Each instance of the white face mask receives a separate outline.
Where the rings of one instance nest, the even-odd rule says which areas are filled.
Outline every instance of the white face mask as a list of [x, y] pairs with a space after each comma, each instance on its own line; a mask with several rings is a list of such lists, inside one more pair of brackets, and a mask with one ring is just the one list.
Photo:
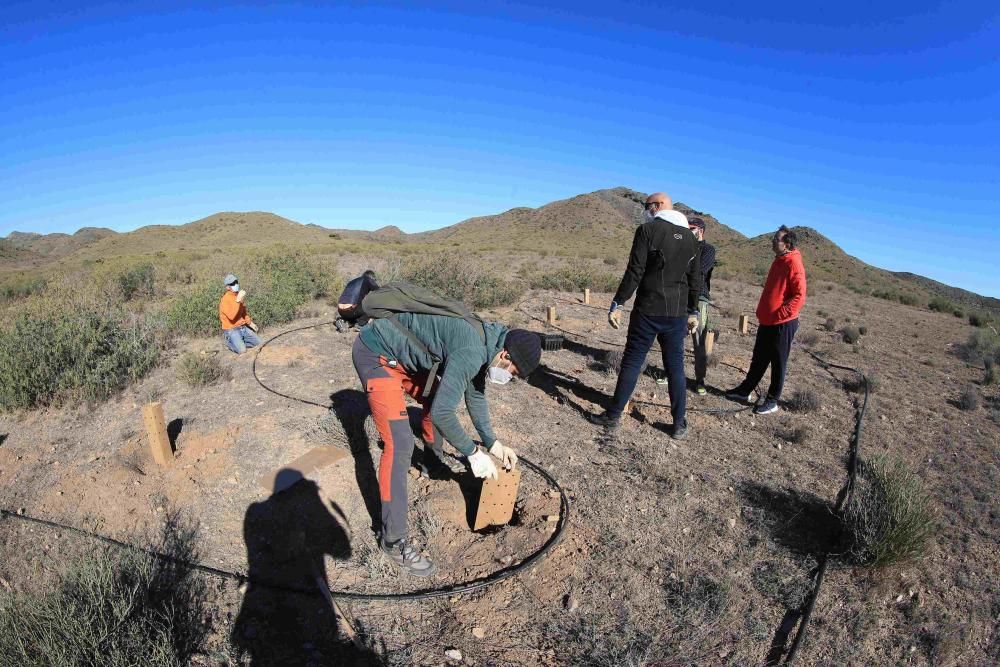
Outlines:
[[492, 384], [501, 385], [507, 384], [513, 377], [509, 370], [495, 366], [491, 366], [487, 372], [487, 378]]
[[239, 283], [235, 283], [230, 286], [231, 291], [237, 294], [240, 290]]
[[649, 209], [645, 209], [643, 213], [644, 220], [647, 222], [652, 222], [655, 218], [655, 214]]

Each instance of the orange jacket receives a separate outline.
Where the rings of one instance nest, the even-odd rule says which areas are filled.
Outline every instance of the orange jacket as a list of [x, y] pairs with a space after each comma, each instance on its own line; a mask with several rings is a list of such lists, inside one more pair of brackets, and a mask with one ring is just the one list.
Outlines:
[[756, 311], [757, 317], [761, 325], [777, 325], [796, 319], [806, 299], [806, 275], [800, 252], [796, 249], [775, 258], [772, 263]]
[[238, 303], [236, 300], [237, 294], [227, 289], [221, 299], [219, 305], [219, 313], [221, 325], [223, 330], [229, 330], [250, 323], [251, 319], [244, 303]]

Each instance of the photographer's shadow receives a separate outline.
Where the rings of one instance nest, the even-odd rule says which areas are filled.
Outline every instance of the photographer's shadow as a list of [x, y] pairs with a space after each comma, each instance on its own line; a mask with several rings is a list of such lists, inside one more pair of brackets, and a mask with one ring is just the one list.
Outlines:
[[275, 491], [268, 499], [249, 505], [244, 518], [244, 537], [247, 553], [249, 583], [231, 635], [232, 643], [241, 658], [249, 657], [249, 665], [336, 664], [341, 665], [370, 664], [376, 658], [367, 651], [361, 651], [339, 634], [335, 612], [319, 587], [327, 585], [325, 557], [346, 561], [352, 553], [344, 515], [336, 503], [323, 501], [315, 482], [304, 478], [298, 470], [284, 468], [275, 479]]

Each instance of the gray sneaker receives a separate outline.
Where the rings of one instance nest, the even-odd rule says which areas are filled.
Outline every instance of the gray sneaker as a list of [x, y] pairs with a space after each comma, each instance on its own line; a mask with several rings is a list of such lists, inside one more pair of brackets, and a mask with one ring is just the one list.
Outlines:
[[767, 398], [765, 401], [756, 406], [753, 410], [753, 414], [762, 415], [777, 412], [779, 408], [777, 401], [771, 398]]
[[412, 575], [420, 577], [429, 577], [437, 573], [437, 567], [430, 559], [422, 555], [402, 538], [394, 543], [389, 543], [379, 540], [381, 550], [388, 556], [400, 567]]
[[686, 424], [680, 425], [675, 424], [671, 433], [671, 437], [676, 440], [682, 440], [686, 438], [688, 430]]

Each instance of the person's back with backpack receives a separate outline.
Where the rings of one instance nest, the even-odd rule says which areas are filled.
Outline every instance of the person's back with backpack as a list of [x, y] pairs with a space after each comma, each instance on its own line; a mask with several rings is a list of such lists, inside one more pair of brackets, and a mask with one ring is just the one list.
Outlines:
[[361, 304], [366, 315], [374, 317], [362, 329], [353, 347], [353, 360], [384, 446], [378, 474], [382, 506], [381, 547], [398, 565], [417, 576], [430, 576], [437, 568], [407, 542], [407, 473], [414, 443], [406, 408], [404, 392], [419, 402], [423, 408], [422, 435], [425, 445], [439, 447], [443, 437], [466, 457], [475, 477], [496, 477], [496, 467], [489, 455], [479, 449], [460, 424], [456, 412], [463, 399], [484, 446], [509, 469], [517, 463], [515, 451], [497, 441], [491, 425], [484, 391], [487, 383], [504, 384], [515, 375], [525, 377], [539, 365], [542, 344], [535, 333], [481, 320], [462, 305], [415, 286], [399, 284], [372, 291]]

